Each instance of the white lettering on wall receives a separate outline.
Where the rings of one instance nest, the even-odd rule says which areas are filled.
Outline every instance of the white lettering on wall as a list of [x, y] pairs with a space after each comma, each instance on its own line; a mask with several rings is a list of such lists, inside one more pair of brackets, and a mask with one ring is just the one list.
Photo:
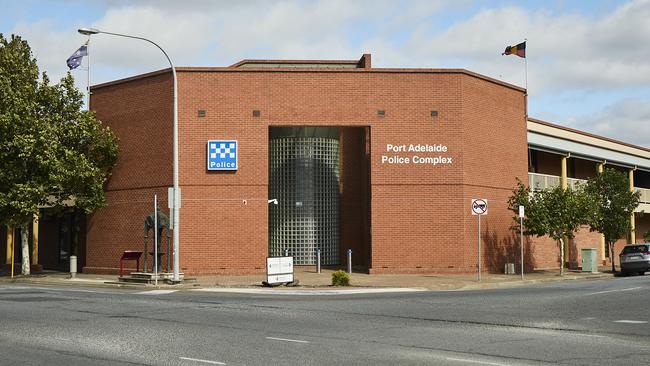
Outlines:
[[448, 155], [448, 146], [441, 144], [386, 144], [386, 153], [381, 155], [381, 164], [409, 164], [438, 166], [439, 165], [449, 165], [453, 164], [453, 157]]

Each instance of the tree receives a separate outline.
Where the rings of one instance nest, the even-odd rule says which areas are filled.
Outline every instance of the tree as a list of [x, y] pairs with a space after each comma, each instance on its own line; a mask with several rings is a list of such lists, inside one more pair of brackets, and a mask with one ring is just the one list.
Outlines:
[[[585, 193], [580, 187], [574, 190], [557, 187], [536, 192], [532, 192], [518, 179], [512, 195], [508, 201], [509, 209], [517, 214], [519, 205], [525, 206], [526, 216], [523, 221], [525, 235], [535, 235], [539, 237], [547, 235], [558, 242], [560, 251], [560, 274], [564, 275], [564, 263], [565, 259], [564, 246], [565, 238], [572, 239], [577, 229], [582, 225], [588, 223], [591, 212], [590, 196]], [[516, 223], [513, 228], [519, 228], [518, 216], [513, 217]]]
[[626, 174], [612, 169], [605, 169], [603, 172], [588, 180], [585, 187], [585, 191], [591, 196], [594, 204], [593, 214], [590, 219], [590, 230], [599, 232], [604, 235], [609, 250], [612, 267], [612, 271], [616, 272], [615, 265], [614, 244], [619, 239], [630, 233], [631, 229], [631, 225], [630, 218], [639, 203], [640, 193], [631, 191], [629, 180]]
[[72, 76], [68, 73], [59, 84], [51, 85], [45, 72], [39, 79], [39, 70], [27, 42], [14, 35], [8, 40], [0, 33], [0, 224], [21, 228], [22, 264], [21, 274], [28, 275], [30, 270], [28, 243], [28, 228], [34, 216], [39, 215], [39, 207], [46, 205], [59, 209], [73, 202], [77, 208], [90, 212], [105, 205], [104, 185], [117, 159], [117, 138], [107, 127], [103, 127], [92, 112], [81, 110], [83, 95], [75, 88]]

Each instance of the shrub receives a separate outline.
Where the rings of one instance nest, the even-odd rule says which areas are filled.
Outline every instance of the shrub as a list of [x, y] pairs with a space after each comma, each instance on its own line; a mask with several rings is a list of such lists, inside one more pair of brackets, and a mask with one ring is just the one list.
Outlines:
[[332, 286], [349, 286], [350, 284], [350, 278], [348, 274], [344, 271], [342, 270], [338, 270], [332, 273]]

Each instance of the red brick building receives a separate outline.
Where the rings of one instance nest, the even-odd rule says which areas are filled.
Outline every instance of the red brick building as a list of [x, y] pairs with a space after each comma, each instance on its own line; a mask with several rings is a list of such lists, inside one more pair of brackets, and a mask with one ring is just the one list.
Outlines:
[[[462, 69], [372, 69], [369, 54], [356, 61], [307, 61], [246, 60], [224, 68], [177, 68], [180, 184], [182, 195], [180, 213], [180, 269], [187, 274], [248, 273], [265, 272], [265, 258], [288, 250], [298, 264], [314, 265], [316, 249], [321, 249], [325, 264], [345, 266], [347, 249], [351, 249], [354, 266], [359, 270], [377, 273], [475, 272], [477, 265], [477, 217], [471, 214], [471, 199], [480, 198], [488, 200], [489, 213], [481, 218], [482, 269], [502, 273], [505, 263], [518, 262], [519, 236], [511, 231], [512, 213], [507, 210], [507, 200], [518, 178], [536, 187], [568, 184], [588, 177], [606, 164], [629, 170], [638, 187], [650, 187], [650, 150], [536, 120], [527, 121], [525, 89]], [[153, 211], [154, 194], [167, 214], [167, 188], [172, 186], [172, 127], [173, 115], [172, 72], [168, 69], [93, 86], [90, 109], [120, 137], [120, 158], [106, 189], [109, 206], [84, 219], [86, 236], [78, 253], [84, 272], [116, 272], [123, 250], [143, 250], [143, 219]], [[526, 269], [559, 267], [557, 244], [549, 239], [526, 238]], [[211, 170], [207, 168], [213, 152], [207, 142], [215, 140], [235, 142], [237, 170]], [[570, 245], [568, 265], [579, 266], [581, 247], [597, 247], [602, 260], [607, 260], [599, 235], [584, 229]], [[637, 217], [638, 226], [648, 230], [650, 220]]]
[[[489, 215], [483, 217], [485, 268], [503, 268], [503, 252], [514, 240], [508, 228], [512, 217], [505, 204], [517, 177], [527, 179], [525, 101], [524, 89], [464, 70], [410, 69], [372, 69], [369, 54], [356, 61], [243, 61], [227, 68], [178, 68], [180, 185], [182, 192], [180, 239], [180, 267], [186, 274], [263, 272], [269, 251], [269, 216], [282, 206], [298, 204], [280, 199], [279, 205], [269, 205], [269, 145], [275, 127], [335, 127], [339, 144], [338, 257], [332, 264], [344, 264], [347, 250], [352, 249], [354, 265], [374, 273], [403, 272], [473, 271], [476, 267], [477, 224], [470, 211], [471, 198], [486, 198], [489, 202]], [[120, 252], [142, 246], [142, 219], [153, 210], [153, 194], [157, 194], [166, 209], [167, 189], [172, 183], [172, 76], [170, 70], [161, 71], [95, 86], [92, 90], [91, 108], [120, 137], [120, 159], [107, 188], [109, 206], [88, 218], [86, 271], [107, 271], [116, 269]], [[237, 140], [239, 169], [232, 171], [210, 171], [206, 169], [206, 142], [214, 139]]]

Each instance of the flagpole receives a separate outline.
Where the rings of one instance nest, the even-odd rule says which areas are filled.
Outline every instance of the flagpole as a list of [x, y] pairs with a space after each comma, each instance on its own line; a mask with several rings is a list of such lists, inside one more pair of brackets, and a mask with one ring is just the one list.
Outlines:
[[[528, 101], [529, 97], [528, 88], [528, 76], [527, 59], [528, 54], [525, 54], [524, 60], [525, 62], [525, 124], [527, 127], [528, 117]], [[526, 44], [526, 48], [528, 48], [527, 45], [527, 39], [526, 37], [524, 43]]]
[[[527, 61], [528, 55], [524, 53], [525, 73], [525, 121], [524, 121], [526, 126], [527, 126], [528, 118], [528, 100], [529, 96], [528, 89], [528, 74]], [[527, 49], [527, 38], [525, 38], [524, 43], [526, 46]]]
[[[528, 80], [527, 73], [528, 75], [527, 66], [527, 53], [525, 58], [524, 56], [525, 64], [525, 83], [526, 93], [526, 97], [528, 96]], [[528, 105], [527, 97], [526, 99], [526, 118], [528, 117], [527, 110], [528, 112], [527, 103]], [[526, 37], [524, 43], [526, 43], [526, 49], [527, 47], [527, 39]]]
[[[524, 58], [525, 62], [525, 119], [524, 124], [527, 131], [528, 129], [527, 125], [528, 119], [528, 100], [529, 96], [528, 91], [528, 77], [527, 58], [528, 54], [526, 53]], [[521, 274], [521, 279], [524, 280], [524, 249], [523, 226], [523, 214], [520, 217], [520, 223], [521, 237], [520, 246]], [[525, 38], [524, 43], [526, 44], [526, 48], [528, 48], [527, 42], [527, 38]], [[520, 212], [522, 207], [520, 206]]]
[[91, 66], [90, 59], [89, 45], [90, 43], [90, 35], [88, 35], [88, 39], [86, 44], [87, 46], [86, 51], [87, 49], [87, 101], [87, 111], [90, 111], [90, 64]]

